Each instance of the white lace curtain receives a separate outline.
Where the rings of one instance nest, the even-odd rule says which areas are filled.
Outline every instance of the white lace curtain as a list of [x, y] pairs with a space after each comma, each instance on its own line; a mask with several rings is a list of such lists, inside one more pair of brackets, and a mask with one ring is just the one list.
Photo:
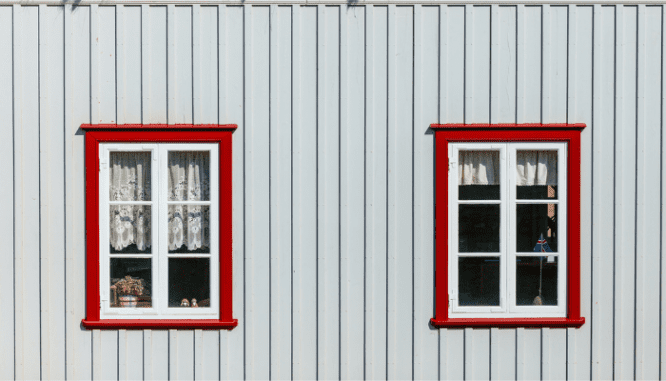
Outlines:
[[[557, 151], [517, 151], [516, 166], [517, 186], [545, 185], [557, 185]], [[459, 185], [500, 185], [499, 159], [499, 151], [465, 151], [461, 150], [459, 153], [458, 172], [459, 176]]]
[[[209, 152], [170, 152], [168, 162], [168, 201], [209, 201], [210, 188], [209, 179]], [[110, 156], [110, 201], [151, 201], [151, 159], [149, 152], [113, 152]], [[168, 206], [168, 247], [170, 251], [179, 250], [192, 251], [209, 247], [209, 207], [200, 205], [183, 205], [177, 204]], [[131, 245], [136, 245], [136, 250], [145, 251], [151, 247], [151, 205], [112, 205], [110, 209], [110, 242], [113, 249], [120, 251]]]

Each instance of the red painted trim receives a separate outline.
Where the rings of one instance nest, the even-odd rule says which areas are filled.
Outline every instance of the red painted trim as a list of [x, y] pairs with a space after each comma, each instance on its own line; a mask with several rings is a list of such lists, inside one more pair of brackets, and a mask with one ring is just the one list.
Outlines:
[[83, 124], [79, 127], [85, 131], [104, 130], [202, 130], [200, 129], [209, 130], [235, 130], [238, 126], [235, 124], [200, 124], [196, 125], [192, 124], [173, 124], [169, 125], [165, 124]]
[[[157, 128], [158, 125], [130, 125], [139, 127], [110, 129], [102, 126], [117, 126], [115, 125], [81, 125], [82, 129], [86, 130], [85, 138], [86, 150], [86, 250], [86, 318], [81, 321], [86, 328], [105, 329], [148, 329], [153, 328], [194, 329], [231, 329], [237, 325], [237, 320], [233, 318], [232, 265], [232, 137], [233, 128], [198, 130], [199, 126], [195, 126], [193, 130], [182, 130], [179, 125], [159, 125], [165, 128]], [[218, 320], [203, 319], [179, 320], [170, 319], [158, 320], [134, 320], [114, 319], [100, 320], [100, 299], [99, 276], [100, 267], [99, 250], [99, 159], [99, 145], [103, 142], [198, 142], [217, 143], [220, 147], [219, 163], [220, 215], [220, 315]]]
[[232, 329], [238, 325], [238, 320], [234, 319], [229, 321], [209, 319], [191, 320], [167, 320], [127, 319], [91, 320], [83, 319], [82, 324], [85, 328], [92, 329]]
[[513, 129], [528, 129], [532, 130], [537, 129], [553, 129], [564, 130], [568, 129], [581, 130], [587, 126], [583, 123], [569, 124], [559, 124], [555, 123], [551, 124], [534, 123], [512, 124], [457, 124], [453, 123], [451, 124], [431, 124], [429, 128], [436, 129]]
[[434, 327], [441, 328], [454, 328], [477, 327], [504, 327], [508, 328], [513, 327], [549, 327], [553, 328], [572, 327], [578, 328], [584, 324], [586, 318], [579, 318], [575, 319], [567, 318], [501, 318], [495, 319], [483, 318], [457, 319], [435, 320], [434, 318], [429, 321]]
[[[436, 159], [435, 182], [436, 186], [435, 227], [436, 267], [436, 297], [435, 316], [430, 323], [436, 327], [485, 327], [489, 326], [508, 327], [580, 327], [585, 321], [580, 315], [580, 187], [581, 183], [580, 174], [581, 141], [580, 134], [585, 124], [549, 125], [537, 124], [477, 125], [449, 124], [447, 125], [430, 125], [435, 129]], [[519, 142], [522, 141], [568, 142], [568, 215], [567, 318], [558, 318], [530, 319], [526, 318], [468, 319], [449, 319], [448, 312], [448, 187], [448, 142]]]

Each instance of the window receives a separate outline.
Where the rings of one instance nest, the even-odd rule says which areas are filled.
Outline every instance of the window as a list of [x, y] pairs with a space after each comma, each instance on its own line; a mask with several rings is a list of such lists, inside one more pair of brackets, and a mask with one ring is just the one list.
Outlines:
[[431, 321], [434, 326], [444, 327], [461, 326], [581, 326], [585, 321], [580, 315], [580, 132], [585, 125], [431, 125], [435, 131], [436, 151], [436, 315]]
[[86, 136], [87, 315], [82, 324], [89, 328], [233, 328], [238, 322], [232, 318], [231, 177], [231, 134], [235, 126], [83, 125]]

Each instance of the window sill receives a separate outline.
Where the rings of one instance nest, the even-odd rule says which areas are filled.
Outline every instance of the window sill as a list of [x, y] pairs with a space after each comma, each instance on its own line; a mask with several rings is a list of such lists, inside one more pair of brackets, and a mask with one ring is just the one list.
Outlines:
[[463, 319], [459, 318], [453, 319], [437, 320], [433, 317], [430, 321], [433, 326], [437, 328], [455, 328], [478, 327], [493, 327], [508, 328], [529, 327], [570, 328], [579, 328], [585, 323], [585, 317], [575, 319], [561, 318], [509, 318], [489, 319], [475, 318]]
[[179, 320], [173, 319], [174, 320], [164, 319], [160, 320], [138, 319], [124, 319], [90, 320], [82, 319], [82, 326], [88, 329], [203, 329], [210, 330], [227, 329], [231, 330], [238, 325], [238, 320], [234, 319], [230, 321], [224, 321], [211, 319], [191, 320], [187, 320], [183, 319]]

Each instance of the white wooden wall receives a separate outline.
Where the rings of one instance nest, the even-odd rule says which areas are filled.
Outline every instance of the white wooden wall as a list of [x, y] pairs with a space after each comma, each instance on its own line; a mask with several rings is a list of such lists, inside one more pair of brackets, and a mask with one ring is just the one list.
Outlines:
[[[662, 301], [666, 296], [663, 211], [664, 199], [664, 8], [660, 6], [393, 5], [194, 6], [188, 5], [0, 6], [0, 243], [0, 379], [291, 379], [491, 379], [660, 379], [666, 350]], [[89, 331], [80, 327], [85, 309], [85, 238], [84, 136], [80, 123], [236, 123], [240, 128], [234, 134], [234, 310], [240, 326], [231, 331]], [[584, 122], [582, 158], [582, 312], [587, 321], [581, 329], [434, 329], [427, 324], [433, 313], [434, 247], [433, 123]]]

